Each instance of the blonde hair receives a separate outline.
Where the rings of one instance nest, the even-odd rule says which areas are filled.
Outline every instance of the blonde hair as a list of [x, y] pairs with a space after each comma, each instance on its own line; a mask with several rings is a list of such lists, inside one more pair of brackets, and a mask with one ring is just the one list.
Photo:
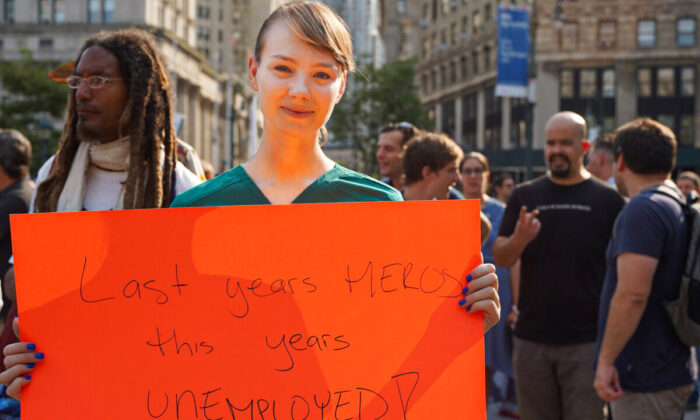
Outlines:
[[353, 47], [351, 34], [345, 22], [330, 8], [322, 3], [314, 1], [294, 1], [280, 6], [264, 21], [257, 37], [254, 53], [256, 62], [260, 62], [261, 54], [264, 47], [265, 35], [272, 23], [281, 19], [297, 37], [315, 47], [328, 51], [339, 65], [342, 71], [348, 73], [355, 70], [355, 61], [353, 55]]

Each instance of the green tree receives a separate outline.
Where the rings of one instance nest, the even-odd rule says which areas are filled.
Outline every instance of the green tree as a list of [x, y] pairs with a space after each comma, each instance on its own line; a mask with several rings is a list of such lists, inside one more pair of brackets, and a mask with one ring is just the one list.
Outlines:
[[415, 81], [416, 59], [394, 61], [378, 68], [371, 63], [361, 65], [351, 81], [351, 94], [340, 101], [333, 114], [330, 127], [336, 139], [349, 139], [355, 152], [359, 155], [362, 168], [367, 174], [376, 174], [377, 166], [375, 156], [378, 130], [387, 123], [406, 121], [424, 129], [432, 127], [427, 111], [421, 104], [417, 94], [417, 87]]
[[69, 89], [66, 85], [54, 82], [48, 77], [48, 73], [55, 67], [55, 63], [33, 61], [31, 51], [24, 50], [22, 59], [12, 62], [0, 62], [0, 84], [6, 98], [0, 102], [0, 128], [13, 128], [22, 132], [32, 143], [32, 173], [36, 173], [41, 162], [42, 155], [49, 155], [55, 152], [61, 132], [54, 127], [54, 122], [63, 117]]

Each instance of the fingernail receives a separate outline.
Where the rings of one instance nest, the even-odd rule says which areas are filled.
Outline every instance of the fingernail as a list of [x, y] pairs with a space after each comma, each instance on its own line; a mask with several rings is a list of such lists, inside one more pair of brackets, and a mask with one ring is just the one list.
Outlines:
[[30, 343], [26, 345], [27, 349], [28, 350], [32, 350], [36, 349], [36, 345], [31, 343]]
[[42, 359], [44, 358], [44, 354], [42, 353], [35, 353], [34, 355], [36, 359]]
[[466, 279], [467, 282], [470, 282], [472, 280], [472, 276], [473, 275], [469, 274]]
[[465, 295], [468, 293], [469, 289], [469, 287], [467, 286], [462, 289], [462, 294]]
[[463, 306], [466, 302], [466, 298], [464, 298], [457, 303], [461, 306]]
[[470, 312], [472, 307], [470, 305], [468, 308], [467, 306], [467, 311]]
[[35, 365], [34, 363], [30, 363], [26, 364], [26, 367], [30, 369], [32, 369], [36, 366]]
[[31, 376], [26, 376], [24, 377], [26, 380], [30, 380], [31, 378]]

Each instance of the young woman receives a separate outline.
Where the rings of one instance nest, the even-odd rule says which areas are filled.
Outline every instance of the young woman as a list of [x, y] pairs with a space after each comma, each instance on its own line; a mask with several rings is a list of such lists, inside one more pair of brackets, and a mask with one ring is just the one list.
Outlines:
[[[351, 36], [344, 22], [330, 8], [319, 2], [304, 1], [285, 4], [272, 13], [263, 24], [257, 38], [254, 55], [249, 59], [249, 78], [252, 88], [258, 93], [265, 124], [261, 145], [256, 155], [249, 161], [177, 197], [171, 206], [180, 207], [232, 205], [375, 201], [402, 200], [399, 192], [379, 181], [337, 165], [322, 152], [319, 140], [334, 107], [344, 92], [348, 73], [354, 69]], [[463, 306], [484, 313], [484, 329], [488, 329], [498, 321], [500, 309], [497, 291], [497, 279], [493, 265], [483, 264], [473, 270]], [[36, 358], [36, 346], [29, 343], [16, 343], [5, 348], [5, 364], [10, 368], [0, 375], [0, 381], [8, 386], [8, 395], [18, 398], [22, 386], [30, 381], [26, 378], [40, 358]]]
[[[492, 392], [491, 380], [495, 371], [503, 372], [509, 379], [509, 386], [511, 395], [499, 395], [496, 399], [514, 401], [512, 362], [512, 339], [509, 329], [508, 324], [514, 321], [515, 311], [510, 310], [514, 302], [511, 284], [511, 274], [508, 268], [497, 267], [496, 272], [500, 282], [498, 291], [500, 302], [506, 309], [507, 319], [497, 323], [485, 336], [485, 353], [487, 388], [487, 399], [490, 395], [497, 396]], [[470, 199], [477, 199], [481, 201], [482, 214], [487, 216], [492, 226], [492, 230], [482, 248], [482, 253], [486, 262], [493, 263], [492, 246], [498, 234], [499, 227], [505, 208], [503, 203], [490, 197], [486, 194], [490, 172], [487, 158], [479, 152], [470, 152], [465, 155], [460, 166], [461, 181], [465, 198]], [[519, 274], [516, 267], [512, 270], [515, 277]]]

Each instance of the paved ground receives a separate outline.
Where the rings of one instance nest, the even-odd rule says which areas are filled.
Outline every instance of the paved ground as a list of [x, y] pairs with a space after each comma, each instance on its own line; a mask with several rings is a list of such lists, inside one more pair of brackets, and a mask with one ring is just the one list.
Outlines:
[[[513, 420], [509, 418], [503, 417], [497, 415], [498, 408], [495, 404], [490, 404], [487, 410], [487, 416], [488, 420]], [[685, 416], [684, 416], [683, 420], [700, 420], [700, 410], [693, 410], [695, 411], [686, 412]]]

